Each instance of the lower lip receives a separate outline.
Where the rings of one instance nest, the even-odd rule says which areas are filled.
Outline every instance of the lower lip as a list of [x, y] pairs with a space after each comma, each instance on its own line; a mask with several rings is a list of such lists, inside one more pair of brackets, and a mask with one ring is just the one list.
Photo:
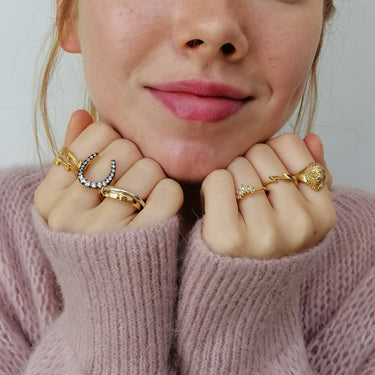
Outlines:
[[249, 101], [247, 100], [235, 100], [218, 97], [206, 97], [180, 92], [176, 92], [162, 91], [150, 88], [149, 89], [154, 98], [157, 100], [172, 112], [177, 117], [184, 120], [212, 123], [218, 122], [226, 119], [234, 115]]

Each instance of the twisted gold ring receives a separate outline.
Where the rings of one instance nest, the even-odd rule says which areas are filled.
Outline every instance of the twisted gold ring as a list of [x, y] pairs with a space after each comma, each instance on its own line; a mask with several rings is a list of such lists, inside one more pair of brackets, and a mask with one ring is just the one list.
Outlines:
[[264, 186], [281, 181], [291, 182], [296, 185], [300, 182], [304, 183], [310, 187], [315, 191], [319, 191], [323, 188], [326, 183], [327, 179], [327, 174], [324, 168], [320, 164], [316, 162], [312, 162], [305, 168], [299, 172], [294, 175], [292, 175], [285, 173], [279, 176], [269, 176], [269, 180], [263, 183]]
[[113, 184], [116, 172], [116, 162], [113, 160], [111, 160], [111, 166], [110, 171], [107, 177], [103, 180], [98, 182], [90, 181], [85, 178], [85, 170], [93, 160], [100, 156], [98, 153], [94, 153], [87, 158], [83, 161], [76, 158], [74, 154], [65, 147], [63, 147], [59, 152], [59, 156], [54, 159], [52, 163], [58, 166], [62, 165], [67, 171], [73, 171], [77, 177], [79, 182], [84, 186], [88, 188], [96, 189], [100, 189], [104, 186]]
[[142, 210], [145, 206], [145, 203], [141, 198], [134, 194], [130, 192], [120, 188], [112, 186], [105, 186], [101, 188], [100, 192], [100, 196], [102, 200], [106, 198], [110, 198], [118, 200], [123, 201], [130, 204], [137, 209], [138, 212]]
[[260, 187], [256, 187], [251, 185], [241, 185], [241, 187], [236, 193], [236, 199], [239, 200], [240, 200], [246, 197], [246, 196], [254, 194], [261, 191], [268, 192], [269, 190], [268, 188], [264, 186]]
[[54, 164], [58, 166], [61, 165], [68, 171], [73, 171], [77, 176], [78, 172], [78, 171], [82, 164], [82, 161], [77, 159], [71, 151], [70, 151], [65, 147], [63, 147], [59, 152], [59, 156], [55, 158], [52, 162]]

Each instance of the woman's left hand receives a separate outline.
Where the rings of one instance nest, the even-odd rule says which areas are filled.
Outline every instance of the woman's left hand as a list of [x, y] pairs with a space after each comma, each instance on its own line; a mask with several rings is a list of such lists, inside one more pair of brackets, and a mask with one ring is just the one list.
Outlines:
[[336, 221], [336, 215], [331, 199], [329, 188], [331, 181], [329, 173], [328, 183], [318, 192], [302, 182], [296, 186], [293, 182], [281, 181], [268, 185], [270, 192], [261, 191], [247, 196], [240, 200], [236, 200], [236, 192], [242, 184], [259, 187], [272, 176], [279, 176], [286, 172], [293, 175], [305, 168], [309, 163], [316, 161], [325, 166], [321, 142], [317, 136], [309, 136], [304, 140], [294, 134], [284, 134], [261, 144], [253, 145], [244, 156], [235, 158], [225, 170], [216, 170], [206, 177], [202, 185], [202, 193], [204, 202], [203, 237], [213, 252], [223, 255], [237, 257], [272, 258], [297, 253], [320, 242], [333, 227]]

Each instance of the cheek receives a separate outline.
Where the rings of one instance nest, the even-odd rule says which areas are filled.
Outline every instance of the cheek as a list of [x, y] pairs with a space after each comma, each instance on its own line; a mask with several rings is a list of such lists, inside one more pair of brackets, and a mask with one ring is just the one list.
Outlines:
[[133, 1], [93, 0], [82, 0], [80, 4], [79, 31], [83, 60], [83, 64], [86, 81], [92, 99], [99, 108], [109, 93], [113, 96], [118, 90], [122, 90], [124, 81], [131, 81], [131, 74], [140, 68], [145, 57], [151, 55], [156, 45], [156, 41], [162, 38], [161, 34], [165, 32], [164, 20], [160, 9], [143, 0]]
[[273, 100], [279, 101], [284, 105], [290, 101], [290, 106], [295, 106], [300, 99], [309, 76], [319, 43], [321, 32], [321, 28], [320, 17], [313, 17], [306, 19], [305, 15], [306, 22], [302, 22], [298, 19], [293, 22], [289, 22], [290, 27], [280, 26], [277, 32], [277, 25], [269, 32], [269, 36], [263, 40], [263, 45], [267, 46], [264, 50], [263, 58], [264, 60], [264, 71], [268, 81], [272, 94]]

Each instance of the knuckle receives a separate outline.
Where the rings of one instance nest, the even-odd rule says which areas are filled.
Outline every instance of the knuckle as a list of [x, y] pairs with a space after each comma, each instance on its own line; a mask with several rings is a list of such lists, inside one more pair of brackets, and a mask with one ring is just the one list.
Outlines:
[[45, 199], [43, 198], [42, 200], [42, 197], [45, 197], [44, 190], [43, 181], [37, 188], [34, 193], [34, 201], [35, 205], [39, 212], [43, 217], [45, 217], [47, 209]]
[[291, 239], [291, 245], [290, 243], [291, 250], [297, 250], [305, 248], [307, 243], [308, 243], [315, 237], [317, 230], [316, 225], [311, 215], [307, 211], [303, 210], [298, 214], [294, 218], [290, 223], [290, 226], [286, 228], [285, 235], [286, 236]]
[[247, 159], [245, 157], [240, 156], [238, 157], [237, 157], [228, 165], [227, 169], [230, 170], [235, 170], [239, 169], [236, 167], [241, 167], [243, 165], [244, 161], [248, 163]]
[[326, 204], [325, 209], [323, 215], [321, 210], [318, 215], [317, 218], [317, 224], [319, 228], [319, 232], [321, 232], [323, 237], [324, 236], [336, 225], [337, 219], [336, 211], [333, 204], [327, 205]]
[[183, 201], [183, 192], [182, 188], [179, 183], [178, 184], [175, 180], [168, 178], [162, 178], [164, 179], [160, 180], [155, 188], [162, 192], [164, 196], [165, 195], [174, 202], [176, 202], [178, 206], [182, 205]]
[[41, 215], [43, 218], [47, 218], [48, 215], [51, 209], [51, 200], [52, 198], [50, 193], [46, 186], [45, 187], [46, 183], [43, 181], [37, 188], [34, 193], [34, 203], [38, 211]]
[[88, 132], [92, 132], [96, 134], [96, 136], [102, 135], [103, 136], [111, 135], [115, 135], [119, 136], [117, 132], [109, 125], [103, 122], [94, 122], [85, 130]]
[[219, 184], [224, 181], [230, 178], [232, 181], [233, 179], [231, 174], [228, 170], [222, 169], [217, 169], [219, 170], [215, 170], [208, 175], [204, 180], [202, 184], [202, 190], [206, 192], [207, 187], [212, 185], [213, 184]]
[[252, 239], [251, 253], [253, 257], [260, 258], [271, 258], [277, 256], [283, 248], [282, 244], [280, 231], [276, 223], [271, 223], [268, 228], [262, 231], [258, 231], [257, 238]]
[[146, 174], [150, 174], [154, 175], [159, 178], [164, 178], [165, 174], [159, 163], [158, 163], [152, 159], [146, 157], [139, 160], [138, 164]]
[[265, 154], [269, 152], [270, 148], [268, 145], [268, 144], [263, 143], [259, 143], [257, 144], [256, 144], [249, 149], [246, 154], [246, 158], [251, 159], [255, 157], [255, 156], [260, 157]]
[[282, 147], [289, 148], [293, 147], [298, 143], [303, 143], [302, 139], [298, 134], [294, 133], [285, 133], [281, 135], [271, 139], [266, 143], [272, 147], [276, 147], [282, 145], [284, 146]]
[[66, 210], [62, 204], [59, 204], [54, 207], [49, 214], [47, 219], [48, 225], [52, 230], [61, 231], [68, 231], [68, 225], [67, 221], [70, 221], [71, 218], [70, 215], [67, 215]]
[[125, 153], [128, 155], [132, 155], [136, 158], [141, 158], [141, 154], [137, 146], [132, 142], [126, 139], [122, 138], [117, 138], [109, 145], [107, 149], [111, 152], [116, 154], [120, 154], [120, 155]]
[[219, 232], [214, 228], [209, 228], [203, 231], [203, 236], [205, 241], [211, 250], [216, 253], [225, 256], [244, 256], [246, 251], [246, 240], [241, 231], [237, 230], [232, 230], [224, 234]]

